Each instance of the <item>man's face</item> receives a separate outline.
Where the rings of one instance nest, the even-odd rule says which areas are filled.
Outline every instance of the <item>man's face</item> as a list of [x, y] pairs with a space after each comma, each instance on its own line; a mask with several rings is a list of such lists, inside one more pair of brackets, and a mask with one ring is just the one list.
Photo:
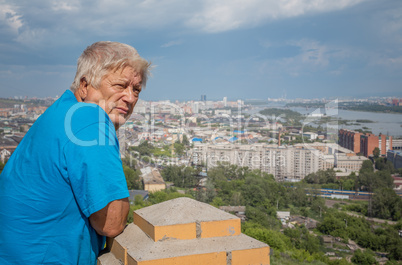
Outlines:
[[102, 78], [99, 88], [97, 89], [88, 84], [87, 88], [87, 92], [83, 101], [96, 104], [103, 108], [115, 126], [116, 130], [125, 123], [132, 113], [142, 88], [142, 76], [130, 67], [125, 67], [125, 68], [110, 72]]

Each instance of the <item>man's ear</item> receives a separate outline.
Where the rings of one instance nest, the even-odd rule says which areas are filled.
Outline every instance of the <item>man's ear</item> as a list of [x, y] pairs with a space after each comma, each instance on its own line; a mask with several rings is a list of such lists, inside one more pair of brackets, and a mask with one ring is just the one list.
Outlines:
[[89, 84], [87, 81], [86, 76], [82, 77], [80, 81], [80, 85], [77, 90], [76, 89], [75, 96], [76, 96], [78, 101], [83, 102], [87, 96], [88, 92], [88, 88]]

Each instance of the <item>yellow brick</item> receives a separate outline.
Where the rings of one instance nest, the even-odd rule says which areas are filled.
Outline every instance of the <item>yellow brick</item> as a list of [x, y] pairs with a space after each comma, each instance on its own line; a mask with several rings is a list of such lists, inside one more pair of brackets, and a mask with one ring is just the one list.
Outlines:
[[143, 261], [137, 261], [137, 265], [227, 265], [226, 258], [226, 252], [215, 252], [213, 253], [203, 254], [175, 257], [163, 259]]
[[270, 263], [270, 259], [269, 254], [270, 250], [268, 246], [263, 248], [252, 249], [242, 250], [238, 250], [232, 251], [231, 256], [232, 256], [232, 260], [231, 264], [234, 265], [269, 265]]
[[138, 262], [133, 258], [129, 255], [128, 254], [127, 260], [128, 258], [128, 262], [127, 265], [138, 265]]
[[107, 247], [109, 248], [111, 253], [113, 253], [113, 254], [116, 258], [124, 263], [125, 255], [125, 250], [116, 240], [112, 240], [114, 241]]
[[135, 212], [133, 214], [133, 223], [136, 225], [145, 233], [155, 241], [155, 230], [154, 226], [147, 221]]
[[156, 226], [155, 228], [154, 237], [154, 241], [158, 241], [164, 238], [164, 237], [169, 238], [173, 238], [182, 240], [191, 239], [195, 239], [196, 237], [196, 224], [194, 223], [190, 223], [186, 224], [181, 224], [165, 226]]
[[205, 222], [201, 222], [201, 238], [219, 237], [228, 236], [235, 236], [240, 234], [241, 232], [241, 224], [240, 219], [232, 219], [228, 220], [214, 221]]

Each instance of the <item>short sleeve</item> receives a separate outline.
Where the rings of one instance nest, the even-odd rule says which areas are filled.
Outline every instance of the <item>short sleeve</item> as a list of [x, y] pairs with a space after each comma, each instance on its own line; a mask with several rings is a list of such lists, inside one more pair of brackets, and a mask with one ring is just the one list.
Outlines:
[[68, 178], [75, 198], [82, 212], [87, 217], [105, 207], [109, 202], [128, 197], [129, 195], [120, 157], [118, 141], [113, 127], [107, 123], [95, 123], [89, 125], [75, 133], [73, 141], [68, 141], [64, 148], [64, 154], [66, 162]]

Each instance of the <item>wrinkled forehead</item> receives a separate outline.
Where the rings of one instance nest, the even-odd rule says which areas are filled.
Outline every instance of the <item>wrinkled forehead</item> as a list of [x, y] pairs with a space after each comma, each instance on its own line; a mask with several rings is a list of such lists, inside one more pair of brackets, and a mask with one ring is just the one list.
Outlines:
[[143, 79], [143, 74], [141, 70], [140, 69], [136, 69], [130, 66], [125, 66], [123, 67], [116, 68], [108, 70], [106, 73], [102, 78], [102, 80], [109, 78], [118, 79], [122, 80], [123, 81], [133, 83], [137, 83], [141, 84]]

